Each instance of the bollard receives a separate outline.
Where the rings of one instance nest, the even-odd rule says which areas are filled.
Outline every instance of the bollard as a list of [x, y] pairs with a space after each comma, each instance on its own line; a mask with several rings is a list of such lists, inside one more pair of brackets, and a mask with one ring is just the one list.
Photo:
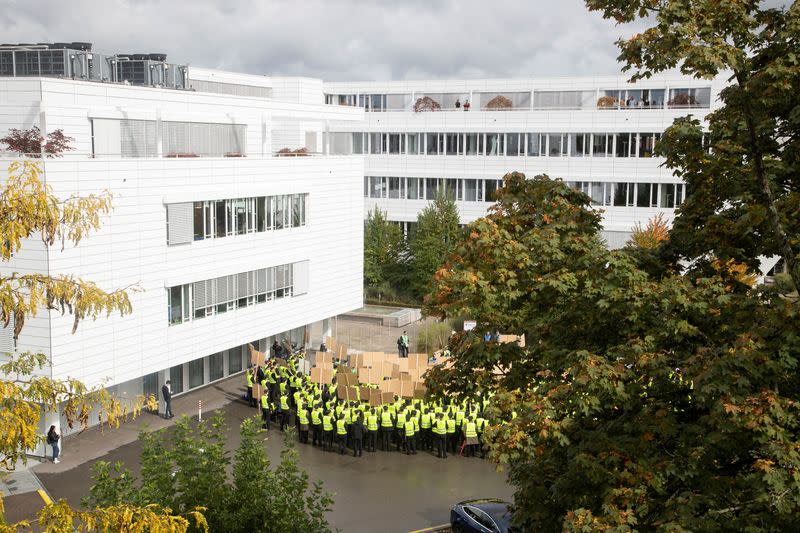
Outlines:
[[198, 400], [198, 421], [202, 421], [202, 400]]

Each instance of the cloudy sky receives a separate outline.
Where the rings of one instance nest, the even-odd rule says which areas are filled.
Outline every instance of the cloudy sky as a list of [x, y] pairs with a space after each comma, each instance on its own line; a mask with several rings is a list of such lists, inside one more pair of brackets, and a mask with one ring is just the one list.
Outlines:
[[312, 76], [331, 81], [404, 79], [582, 75], [619, 73], [615, 39], [635, 33], [637, 28], [617, 26], [588, 11], [581, 0], [322, 0], [103, 0], [0, 0], [0, 33], [4, 42], [90, 41], [97, 52], [167, 52], [169, 60], [199, 66], [259, 74]]

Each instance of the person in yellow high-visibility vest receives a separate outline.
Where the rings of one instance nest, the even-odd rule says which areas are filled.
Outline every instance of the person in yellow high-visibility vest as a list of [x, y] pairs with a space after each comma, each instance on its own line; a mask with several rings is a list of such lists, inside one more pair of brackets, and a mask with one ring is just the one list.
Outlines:
[[255, 407], [255, 402], [253, 396], [253, 384], [252, 365], [248, 365], [248, 367], [245, 372], [246, 384], [247, 388], [246, 399], [251, 407]]
[[415, 440], [416, 428], [416, 419], [414, 416], [415, 412], [412, 411], [409, 418], [406, 421], [404, 426], [406, 455], [416, 454]]
[[347, 425], [344, 416], [340, 416], [340, 417], [336, 422], [336, 431], [337, 439], [339, 446], [339, 451], [341, 455], [344, 455], [346, 450], [347, 436]]
[[371, 408], [367, 417], [367, 424], [368, 434], [367, 447], [367, 451], [375, 452], [377, 439], [379, 418], [374, 408]]
[[474, 417], [469, 417], [471, 418], [465, 419], [464, 426], [465, 446], [468, 456], [474, 457], [476, 450], [480, 444], [477, 431], [477, 424]]
[[322, 418], [323, 424], [324, 441], [323, 448], [324, 451], [328, 451], [332, 450], [333, 445], [334, 425], [334, 417], [330, 411], [326, 410], [324, 413]]

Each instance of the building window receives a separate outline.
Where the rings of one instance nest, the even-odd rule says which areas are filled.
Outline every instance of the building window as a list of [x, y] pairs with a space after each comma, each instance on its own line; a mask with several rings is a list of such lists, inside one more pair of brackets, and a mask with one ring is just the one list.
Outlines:
[[670, 89], [668, 105], [669, 108], [710, 108], [710, 87], [704, 88], [682, 88]]
[[224, 356], [222, 352], [218, 352], [220, 353], [213, 354], [209, 356], [209, 381], [212, 382], [224, 378]]
[[[234, 310], [238, 308], [247, 307], [272, 300], [307, 293], [309, 284], [309, 268], [308, 261], [302, 261], [192, 283], [168, 288], [170, 303], [169, 324], [176, 324]], [[179, 302], [182, 312], [179, 320], [175, 319], [179, 310], [175, 307]]]
[[[240, 346], [232, 349], [228, 350], [228, 375], [234, 374], [240, 372], [243, 368], [242, 363], [243, 355], [242, 357], [243, 352]], [[258, 348], [257, 344], [255, 348]]]
[[500, 156], [505, 155], [505, 148], [504, 143], [505, 135], [496, 133], [488, 133], [486, 136], [486, 156]]
[[465, 136], [465, 155], [483, 155], [483, 145], [484, 135], [477, 133], [467, 133]]
[[188, 362], [189, 378], [189, 390], [203, 385], [205, 380], [204, 373], [204, 358], [201, 358]]
[[527, 156], [537, 157], [541, 155], [540, 146], [540, 139], [541, 135], [537, 133], [527, 133], [527, 145], [526, 152]]
[[443, 145], [444, 143], [443, 134], [439, 133], [427, 133], [426, 136], [426, 147], [425, 151], [426, 155], [443, 155]]
[[170, 368], [169, 373], [169, 377], [171, 390], [172, 394], [179, 394], [183, 392], [183, 365], [178, 365]]

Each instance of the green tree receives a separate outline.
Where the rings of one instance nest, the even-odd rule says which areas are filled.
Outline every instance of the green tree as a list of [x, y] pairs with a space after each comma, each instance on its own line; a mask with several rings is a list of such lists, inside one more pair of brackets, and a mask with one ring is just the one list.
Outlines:
[[123, 504], [147, 507], [152, 505], [174, 509], [202, 508], [211, 531], [248, 532], [330, 532], [325, 515], [332, 509], [333, 499], [320, 482], [310, 483], [307, 473], [299, 467], [292, 432], [286, 435], [280, 463], [272, 469], [263, 442], [267, 433], [260, 429], [260, 420], [253, 418], [245, 419], [240, 426], [240, 443], [234, 454], [231, 479], [227, 474], [230, 457], [224, 446], [228, 433], [221, 417], [195, 424], [184, 416], [178, 423], [175, 432], [170, 436], [162, 430], [150, 433], [142, 432], [139, 437], [143, 447], [141, 479], [137, 480], [123, 465], [98, 461], [93, 467], [94, 485], [84, 503], [90, 506], [105, 506]]
[[[775, 291], [745, 284], [741, 266], [718, 260], [709, 275], [668, 272], [653, 278], [627, 250], [609, 251], [599, 238], [600, 216], [590, 208], [590, 198], [559, 181], [511, 173], [488, 216], [473, 223], [437, 276], [429, 311], [442, 316], [472, 316], [479, 327], [452, 339], [453, 367], [429, 370], [426, 382], [433, 393], [469, 396], [489, 392], [493, 422], [486, 431], [492, 459], [508, 468], [509, 481], [516, 486], [514, 518], [524, 531], [784, 531], [794, 528], [800, 508], [800, 392], [796, 376], [800, 346], [800, 318], [796, 304], [781, 300]], [[494, 331], [526, 336], [526, 346], [483, 341], [483, 333]]]
[[369, 211], [364, 230], [364, 283], [366, 288], [380, 297], [393, 292], [395, 288], [402, 286], [401, 279], [405, 270], [405, 264], [406, 248], [401, 229], [398, 225], [389, 221], [380, 209]]
[[410, 238], [409, 245], [412, 278], [410, 284], [411, 293], [417, 298], [421, 300], [430, 288], [434, 275], [443, 263], [444, 259], [453, 249], [460, 235], [458, 210], [453, 199], [440, 191], [435, 198], [418, 214], [416, 228]]
[[[669, 255], [691, 259], [696, 267], [708, 271], [711, 257], [745, 263], [755, 269], [759, 256], [781, 255], [797, 289], [800, 285], [798, 261], [800, 226], [800, 122], [797, 111], [800, 83], [800, 4], [792, 1], [790, 7], [768, 8], [763, 1], [673, 0], [586, 0], [587, 6], [620, 23], [641, 21], [650, 27], [632, 37], [618, 41], [624, 69], [633, 71], [633, 79], [645, 78], [662, 71], [678, 67], [683, 73], [702, 78], [729, 74], [731, 83], [720, 93], [721, 107], [710, 115], [706, 125], [690, 116], [679, 120], [666, 131], [658, 150], [666, 159], [666, 166], [687, 182], [690, 192], [674, 224], [669, 245], [663, 249]], [[706, 143], [702, 142], [703, 130], [707, 131]]]

